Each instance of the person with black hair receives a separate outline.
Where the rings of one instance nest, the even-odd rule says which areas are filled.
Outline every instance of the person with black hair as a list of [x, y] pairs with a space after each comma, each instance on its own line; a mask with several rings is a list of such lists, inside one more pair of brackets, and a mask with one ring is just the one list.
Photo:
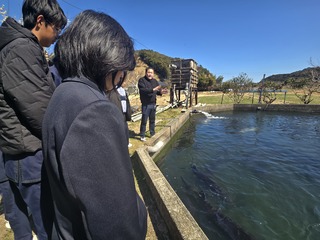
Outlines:
[[154, 70], [152, 67], [148, 67], [145, 72], [145, 76], [139, 79], [138, 84], [140, 99], [142, 106], [141, 108], [142, 114], [140, 126], [140, 133], [141, 141], [146, 141], [145, 135], [147, 122], [149, 118], [149, 128], [151, 138], [155, 133], [155, 129], [156, 107], [156, 99], [157, 95], [165, 94], [169, 91], [165, 88], [162, 88], [158, 81], [154, 77]]
[[32, 233], [28, 217], [31, 212], [34, 225], [34, 230], [39, 240], [48, 239], [44, 226], [41, 210], [41, 170], [43, 161], [41, 137], [42, 120], [47, 106], [55, 88], [44, 53], [43, 47], [48, 47], [54, 43], [61, 31], [67, 23], [66, 17], [56, 0], [25, 0], [22, 7], [23, 19], [23, 26], [10, 17], [5, 20], [0, 28], [0, 126], [0, 148], [4, 155], [5, 172], [10, 182], [11, 190], [14, 196], [17, 211], [21, 211], [24, 217], [17, 223], [10, 223], [16, 239], [32, 239]]
[[86, 10], [78, 15], [58, 40], [54, 50], [57, 61], [56, 66], [63, 80], [52, 96], [43, 120], [43, 141], [44, 161], [52, 194], [52, 200], [54, 208], [52, 235], [59, 239], [145, 239], [147, 226], [147, 212], [144, 204], [136, 191], [134, 181], [131, 161], [127, 145], [127, 133], [121, 110], [106, 97], [105, 90], [113, 90], [124, 81], [126, 70], [133, 70], [136, 64], [134, 54], [133, 42], [119, 23], [107, 14]]

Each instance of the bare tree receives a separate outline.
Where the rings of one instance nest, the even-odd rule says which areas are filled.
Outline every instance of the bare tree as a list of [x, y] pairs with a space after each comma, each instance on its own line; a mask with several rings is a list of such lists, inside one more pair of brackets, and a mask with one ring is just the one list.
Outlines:
[[262, 90], [262, 101], [268, 105], [272, 104], [277, 98], [277, 92], [283, 88], [284, 83], [266, 82], [263, 87]]
[[290, 79], [290, 84], [293, 89], [295, 95], [299, 98], [302, 103], [307, 104], [311, 103], [313, 101], [312, 94], [316, 92], [320, 92], [320, 67], [314, 67], [309, 69], [309, 76], [306, 77], [301, 79]]
[[224, 93], [228, 93], [228, 97], [235, 103], [238, 104], [242, 101], [245, 94], [247, 92], [251, 90], [252, 90], [252, 88], [253, 82], [251, 78], [250, 79], [246, 73], [242, 73], [237, 77], [235, 77], [228, 81], [223, 83], [223, 84], [222, 88]]
[[1, 21], [2, 23], [7, 17], [7, 10], [6, 12], [5, 8], [3, 4], [0, 8], [0, 14], [2, 18]]

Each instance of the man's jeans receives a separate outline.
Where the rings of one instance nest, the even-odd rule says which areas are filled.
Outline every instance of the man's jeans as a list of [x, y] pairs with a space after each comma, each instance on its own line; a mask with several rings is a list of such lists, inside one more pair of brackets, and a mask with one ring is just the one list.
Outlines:
[[15, 239], [32, 239], [29, 217], [31, 213], [36, 233], [39, 240], [47, 240], [47, 234], [44, 227], [42, 216], [40, 199], [41, 193], [41, 170], [43, 159], [42, 151], [40, 150], [34, 153], [18, 156], [14, 156], [5, 154], [4, 157], [6, 174], [9, 179], [9, 186], [7, 196], [5, 200], [10, 202], [12, 214], [15, 216], [19, 216], [18, 222], [13, 222], [9, 220], [11, 226], [14, 232]]
[[6, 220], [8, 220], [12, 229], [14, 233], [14, 238], [17, 240], [29, 240], [33, 239], [31, 226], [29, 218], [28, 209], [24, 207], [20, 209], [16, 201], [20, 202], [22, 200], [20, 196], [15, 201], [15, 197], [14, 194], [11, 189], [9, 180], [4, 182], [0, 183], [0, 186], [3, 196], [4, 211]]
[[156, 109], [156, 105], [154, 104], [151, 104], [147, 105], [142, 105], [142, 115], [140, 129], [140, 136], [144, 138], [145, 136], [147, 121], [149, 117], [149, 126], [150, 134], [152, 137], [155, 133], [155, 123]]

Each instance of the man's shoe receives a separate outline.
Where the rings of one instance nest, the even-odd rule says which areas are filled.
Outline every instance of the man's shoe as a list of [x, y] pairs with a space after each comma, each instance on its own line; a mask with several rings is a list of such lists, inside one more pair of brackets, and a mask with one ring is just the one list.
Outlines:
[[146, 140], [146, 138], [145, 137], [141, 137], [141, 141], [145, 142]]
[[5, 226], [7, 229], [11, 229], [10, 223], [6, 220], [5, 221]]

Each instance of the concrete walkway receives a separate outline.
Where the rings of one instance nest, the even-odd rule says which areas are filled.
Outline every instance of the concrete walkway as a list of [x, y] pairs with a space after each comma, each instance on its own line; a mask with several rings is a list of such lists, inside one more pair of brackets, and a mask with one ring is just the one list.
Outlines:
[[149, 216], [149, 222], [152, 226], [148, 225], [147, 239], [208, 239], [204, 233], [165, 178], [154, 162], [154, 158], [159, 154], [162, 149], [171, 139], [184, 123], [189, 119], [190, 111], [187, 111], [183, 114], [182, 114], [170, 122], [158, 133], [137, 149], [135, 153], [132, 157], [135, 175], [138, 182], [139, 190], [148, 208]]

